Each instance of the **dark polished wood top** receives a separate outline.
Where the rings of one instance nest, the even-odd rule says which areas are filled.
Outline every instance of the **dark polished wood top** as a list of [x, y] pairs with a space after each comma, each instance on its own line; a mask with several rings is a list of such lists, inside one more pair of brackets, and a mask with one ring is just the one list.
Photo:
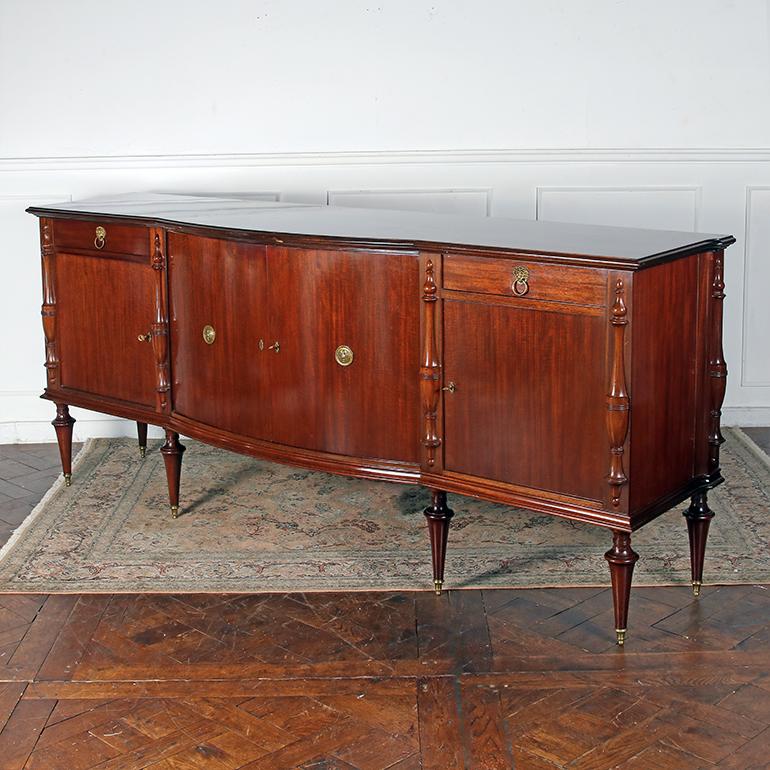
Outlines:
[[497, 250], [616, 263], [631, 267], [646, 265], [686, 254], [725, 248], [736, 240], [732, 236], [709, 234], [484, 217], [258, 201], [247, 199], [147, 193], [134, 193], [28, 208], [29, 213], [48, 217], [67, 216], [113, 220], [132, 219], [162, 226], [216, 230], [235, 237], [260, 236], [264, 240], [283, 242], [333, 239], [336, 245], [381, 249]]

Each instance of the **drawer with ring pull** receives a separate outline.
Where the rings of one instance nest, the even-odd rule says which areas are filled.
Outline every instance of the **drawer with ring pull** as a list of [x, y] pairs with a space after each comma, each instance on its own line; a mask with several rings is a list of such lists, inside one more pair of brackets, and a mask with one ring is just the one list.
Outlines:
[[147, 227], [117, 224], [109, 222], [70, 220], [53, 220], [54, 247], [59, 251], [83, 251], [111, 253], [145, 257], [149, 256], [149, 236]]
[[499, 259], [453, 255], [449, 254], [444, 256], [443, 269], [443, 288], [447, 290], [498, 295], [531, 300], [545, 300], [572, 304], [600, 306], [606, 303], [606, 271], [599, 268], [585, 268], [535, 262], [525, 258]]

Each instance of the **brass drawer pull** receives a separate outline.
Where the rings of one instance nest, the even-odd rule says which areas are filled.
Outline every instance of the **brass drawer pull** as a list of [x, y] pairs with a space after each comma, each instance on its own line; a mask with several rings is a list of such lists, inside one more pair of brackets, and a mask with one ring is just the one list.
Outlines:
[[104, 247], [106, 240], [106, 229], [102, 226], [97, 226], [95, 230], [95, 235], [94, 244], [95, 248], [100, 249]]
[[216, 333], [214, 328], [210, 325], [203, 326], [202, 335], [203, 339], [205, 343], [209, 345], [213, 344], [216, 338]]
[[513, 279], [512, 290], [515, 295], [521, 297], [525, 296], [529, 290], [529, 286], [528, 282], [529, 278], [529, 269], [525, 266], [516, 266], [513, 271]]
[[138, 337], [138, 341], [147, 343], [151, 342], [152, 338], [152, 334], [153, 333], [149, 332], [145, 334], [139, 334]]
[[442, 387], [442, 391], [448, 392], [453, 394], [456, 391], [457, 387], [455, 382], [451, 381], [446, 385], [446, 386]]
[[280, 345], [279, 341], [275, 341], [273, 344], [266, 347], [263, 339], [260, 339], [258, 345], [260, 351], [268, 350], [272, 350], [276, 353], [280, 353]]
[[351, 348], [346, 345], [340, 345], [335, 351], [335, 360], [341, 367], [346, 367], [352, 364], [354, 359], [354, 354]]

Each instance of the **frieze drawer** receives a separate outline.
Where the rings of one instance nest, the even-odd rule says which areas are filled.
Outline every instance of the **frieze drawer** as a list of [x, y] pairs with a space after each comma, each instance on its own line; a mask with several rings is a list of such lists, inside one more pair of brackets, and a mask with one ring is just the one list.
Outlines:
[[443, 270], [443, 287], [449, 290], [500, 295], [535, 300], [543, 300], [582, 305], [601, 306], [606, 304], [606, 271], [600, 268], [586, 268], [547, 264], [521, 259], [495, 259], [445, 255]]
[[81, 251], [100, 252], [149, 257], [149, 240], [147, 228], [140, 226], [125, 225], [108, 222], [72, 220], [55, 220], [53, 227], [55, 248], [60, 251]]

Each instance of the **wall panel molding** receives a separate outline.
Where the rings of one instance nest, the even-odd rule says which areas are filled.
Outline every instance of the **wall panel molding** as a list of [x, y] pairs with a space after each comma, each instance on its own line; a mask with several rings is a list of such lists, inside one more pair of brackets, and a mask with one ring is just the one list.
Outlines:
[[398, 209], [440, 213], [460, 213], [464, 214], [490, 216], [492, 204], [492, 188], [408, 188], [398, 189], [327, 190], [326, 205]]

